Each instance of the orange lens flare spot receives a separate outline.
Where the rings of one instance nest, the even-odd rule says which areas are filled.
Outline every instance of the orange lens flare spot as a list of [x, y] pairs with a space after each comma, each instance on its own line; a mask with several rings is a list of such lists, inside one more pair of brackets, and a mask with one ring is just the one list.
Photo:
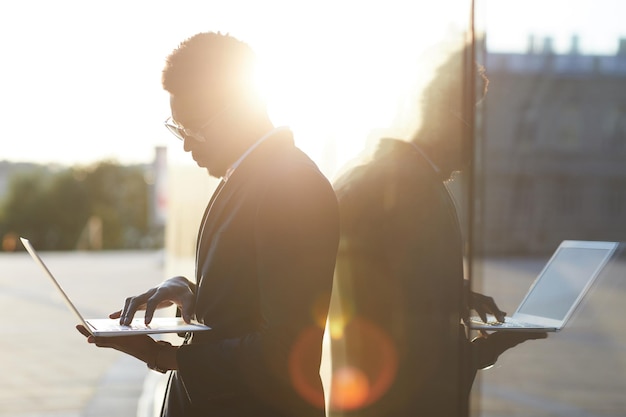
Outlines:
[[332, 402], [331, 406], [336, 409], [347, 410], [353, 410], [362, 407], [366, 402], [370, 392], [370, 384], [368, 378], [363, 371], [356, 368], [347, 366], [334, 372], [332, 376], [332, 392], [331, 394]]
[[319, 373], [321, 341], [323, 334], [323, 330], [315, 327], [311, 327], [302, 332], [292, 347], [289, 358], [289, 372], [292, 385], [302, 398], [311, 404], [320, 408], [324, 408], [324, 394]]
[[398, 359], [396, 347], [386, 331], [369, 321], [361, 318], [355, 318], [345, 327], [343, 338], [331, 341], [332, 347], [332, 363], [333, 369], [330, 392], [330, 407], [339, 410], [349, 410], [366, 407], [378, 401], [388, 390], [395, 379], [398, 368]]

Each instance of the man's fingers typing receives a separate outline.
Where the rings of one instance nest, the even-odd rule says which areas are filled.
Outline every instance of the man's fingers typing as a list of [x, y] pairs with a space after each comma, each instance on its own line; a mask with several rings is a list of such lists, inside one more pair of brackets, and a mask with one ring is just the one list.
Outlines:
[[506, 312], [504, 312], [498, 309], [494, 314], [498, 322], [504, 322], [505, 320]]
[[152, 289], [140, 295], [132, 297], [128, 297], [125, 301], [124, 307], [120, 314], [120, 325], [130, 325], [137, 311], [142, 310], [146, 308], [146, 303], [155, 292], [155, 289]]
[[193, 316], [194, 306], [192, 302], [187, 303], [183, 305], [181, 309], [181, 315], [184, 321], [188, 323], [192, 320]]
[[[155, 310], [159, 308], [160, 303], [156, 296], [151, 296], [146, 303], [145, 310], [145, 316], [144, 318], [145, 324], [149, 324], [151, 321], [154, 315]], [[158, 294], [158, 292], [154, 294]]]
[[133, 301], [136, 297], [128, 297], [125, 301], [124, 307], [120, 315], [120, 325], [130, 325], [134, 316], [136, 309], [133, 305]]
[[498, 321], [503, 321], [505, 313], [500, 310], [492, 297], [485, 297], [483, 301], [483, 305], [485, 309], [486, 310], [495, 316]]
[[476, 311], [483, 322], [487, 322], [488, 319], [487, 315], [484, 310], [480, 309]]

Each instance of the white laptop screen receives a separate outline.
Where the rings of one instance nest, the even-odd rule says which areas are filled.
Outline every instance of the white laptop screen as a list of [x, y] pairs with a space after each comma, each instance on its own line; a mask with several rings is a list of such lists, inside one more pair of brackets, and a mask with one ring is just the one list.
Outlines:
[[592, 279], [597, 273], [611, 251], [607, 249], [593, 248], [560, 247], [544, 270], [528, 295], [518, 309], [517, 313], [545, 317], [556, 320], [563, 320], [574, 305], [576, 300], [584, 293], [584, 288], [590, 284]]

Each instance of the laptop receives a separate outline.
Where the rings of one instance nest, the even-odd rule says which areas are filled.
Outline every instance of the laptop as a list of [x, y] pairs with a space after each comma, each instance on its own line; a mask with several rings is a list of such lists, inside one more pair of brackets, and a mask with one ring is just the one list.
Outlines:
[[515, 312], [511, 317], [506, 317], [504, 322], [498, 323], [493, 316], [489, 315], [487, 322], [483, 322], [479, 317], [471, 317], [470, 322], [470, 327], [475, 330], [498, 331], [527, 331], [556, 332], [562, 329], [595, 280], [609, 260], [618, 246], [618, 242], [582, 241], [565, 240], [561, 243], [535, 280]]
[[68, 296], [34, 248], [27, 238], [20, 237], [22, 243], [35, 262], [40, 266], [62, 296], [67, 305], [70, 309], [77, 317], [80, 322], [93, 335], [99, 337], [122, 336], [126, 336], [142, 334], [154, 334], [194, 332], [210, 330], [210, 327], [194, 321], [187, 323], [180, 317], [153, 317], [149, 325], [146, 325], [143, 318], [134, 318], [130, 326], [124, 326], [119, 324], [119, 320], [107, 318], [95, 319], [85, 319]]

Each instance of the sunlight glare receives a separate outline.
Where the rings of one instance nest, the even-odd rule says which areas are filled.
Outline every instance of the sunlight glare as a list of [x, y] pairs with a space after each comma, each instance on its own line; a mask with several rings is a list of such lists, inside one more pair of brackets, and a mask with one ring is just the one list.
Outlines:
[[[280, 43], [257, 41], [254, 47], [259, 57], [258, 80], [262, 93], [267, 98], [270, 114], [277, 125], [288, 124], [294, 131], [297, 144], [317, 161], [325, 172], [331, 176], [345, 163], [369, 148], [371, 142], [386, 134], [406, 139], [417, 127], [417, 107], [420, 89], [428, 79], [430, 68], [419, 60], [421, 54], [450, 34], [451, 24], [460, 33], [468, 16], [466, 7], [459, 7], [459, 17], [456, 22], [450, 12], [450, 3], [468, 5], [465, 1], [455, 1], [435, 3], [418, 15], [411, 13], [410, 5], [392, 4], [388, 7], [358, 7], [359, 18], [351, 21], [349, 25], [342, 19], [331, 20], [323, 31], [311, 29], [306, 23]], [[323, 16], [317, 16], [311, 11], [310, 21], [321, 21]]]

